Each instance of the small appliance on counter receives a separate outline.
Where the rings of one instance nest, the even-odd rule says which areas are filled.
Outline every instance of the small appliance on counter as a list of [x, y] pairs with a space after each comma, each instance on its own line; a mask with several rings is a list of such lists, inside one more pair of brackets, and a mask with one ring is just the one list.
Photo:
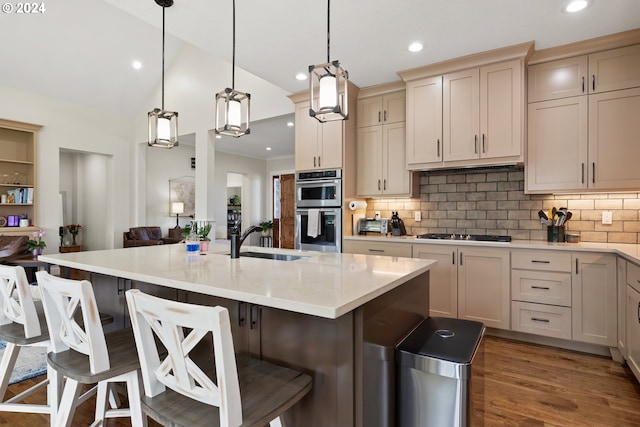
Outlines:
[[402, 236], [407, 234], [406, 231], [403, 220], [399, 218], [398, 212], [394, 211], [393, 213], [392, 211], [392, 216], [390, 221], [391, 227], [391, 232], [393, 236]]
[[381, 219], [367, 218], [363, 218], [358, 221], [358, 234], [366, 234], [370, 233], [381, 234], [386, 234], [390, 232], [389, 225], [389, 219]]

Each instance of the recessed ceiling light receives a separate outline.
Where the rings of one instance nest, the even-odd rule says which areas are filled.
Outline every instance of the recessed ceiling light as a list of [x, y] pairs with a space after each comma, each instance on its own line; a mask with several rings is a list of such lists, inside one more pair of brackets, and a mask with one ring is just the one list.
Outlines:
[[268, 151], [271, 151], [271, 147], [266, 147], [267, 152]]
[[293, 127], [294, 125], [294, 123], [292, 122], [287, 122], [287, 126], [289, 127]]
[[423, 47], [422, 43], [418, 42], [413, 42], [415, 43], [410, 44], [408, 48], [409, 51], [412, 52], [418, 52], [422, 50], [423, 48]]
[[573, 0], [566, 6], [565, 11], [571, 13], [577, 12], [582, 10], [588, 6], [588, 1], [586, 0]]
[[142, 67], [142, 63], [139, 61], [135, 60], [134, 62], [133, 60], [132, 67], [135, 69], [141, 69]]
[[297, 80], [302, 81], [307, 80], [308, 77], [307, 74], [303, 73], [297, 73], [295, 77]]

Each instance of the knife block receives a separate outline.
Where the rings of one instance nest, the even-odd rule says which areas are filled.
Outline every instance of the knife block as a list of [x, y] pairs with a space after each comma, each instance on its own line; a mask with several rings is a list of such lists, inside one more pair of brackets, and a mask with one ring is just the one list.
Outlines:
[[565, 227], [563, 226], [548, 226], [547, 229], [547, 241], [550, 242], [564, 242], [565, 240]]

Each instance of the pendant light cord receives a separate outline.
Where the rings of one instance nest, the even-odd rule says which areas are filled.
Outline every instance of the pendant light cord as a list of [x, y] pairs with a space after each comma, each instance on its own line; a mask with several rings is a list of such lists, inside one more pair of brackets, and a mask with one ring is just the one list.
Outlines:
[[164, 110], [164, 93], [165, 61], [165, 8], [164, 6], [162, 7], [163, 13], [163, 20], [162, 41], [162, 93], [161, 98], [162, 96], [162, 110]]
[[236, 4], [235, 0], [233, 0], [233, 15], [232, 19], [233, 21], [232, 28], [233, 34], [232, 43], [233, 47], [232, 58], [232, 84], [231, 89], [234, 90], [235, 86], [235, 55], [236, 37], [235, 33], [236, 33], [235, 29], [236, 13]]
[[331, 62], [330, 61], [330, 0], [327, 0], [328, 5], [327, 10], [327, 63]]

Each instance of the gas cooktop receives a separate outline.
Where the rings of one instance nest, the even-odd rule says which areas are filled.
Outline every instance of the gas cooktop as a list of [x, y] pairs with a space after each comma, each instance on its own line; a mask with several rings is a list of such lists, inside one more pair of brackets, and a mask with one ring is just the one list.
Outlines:
[[427, 233], [416, 236], [419, 239], [425, 239], [448, 240], [457, 240], [478, 241], [501, 242], [511, 242], [511, 236], [505, 235], [481, 235], [459, 234], [437, 233]]

